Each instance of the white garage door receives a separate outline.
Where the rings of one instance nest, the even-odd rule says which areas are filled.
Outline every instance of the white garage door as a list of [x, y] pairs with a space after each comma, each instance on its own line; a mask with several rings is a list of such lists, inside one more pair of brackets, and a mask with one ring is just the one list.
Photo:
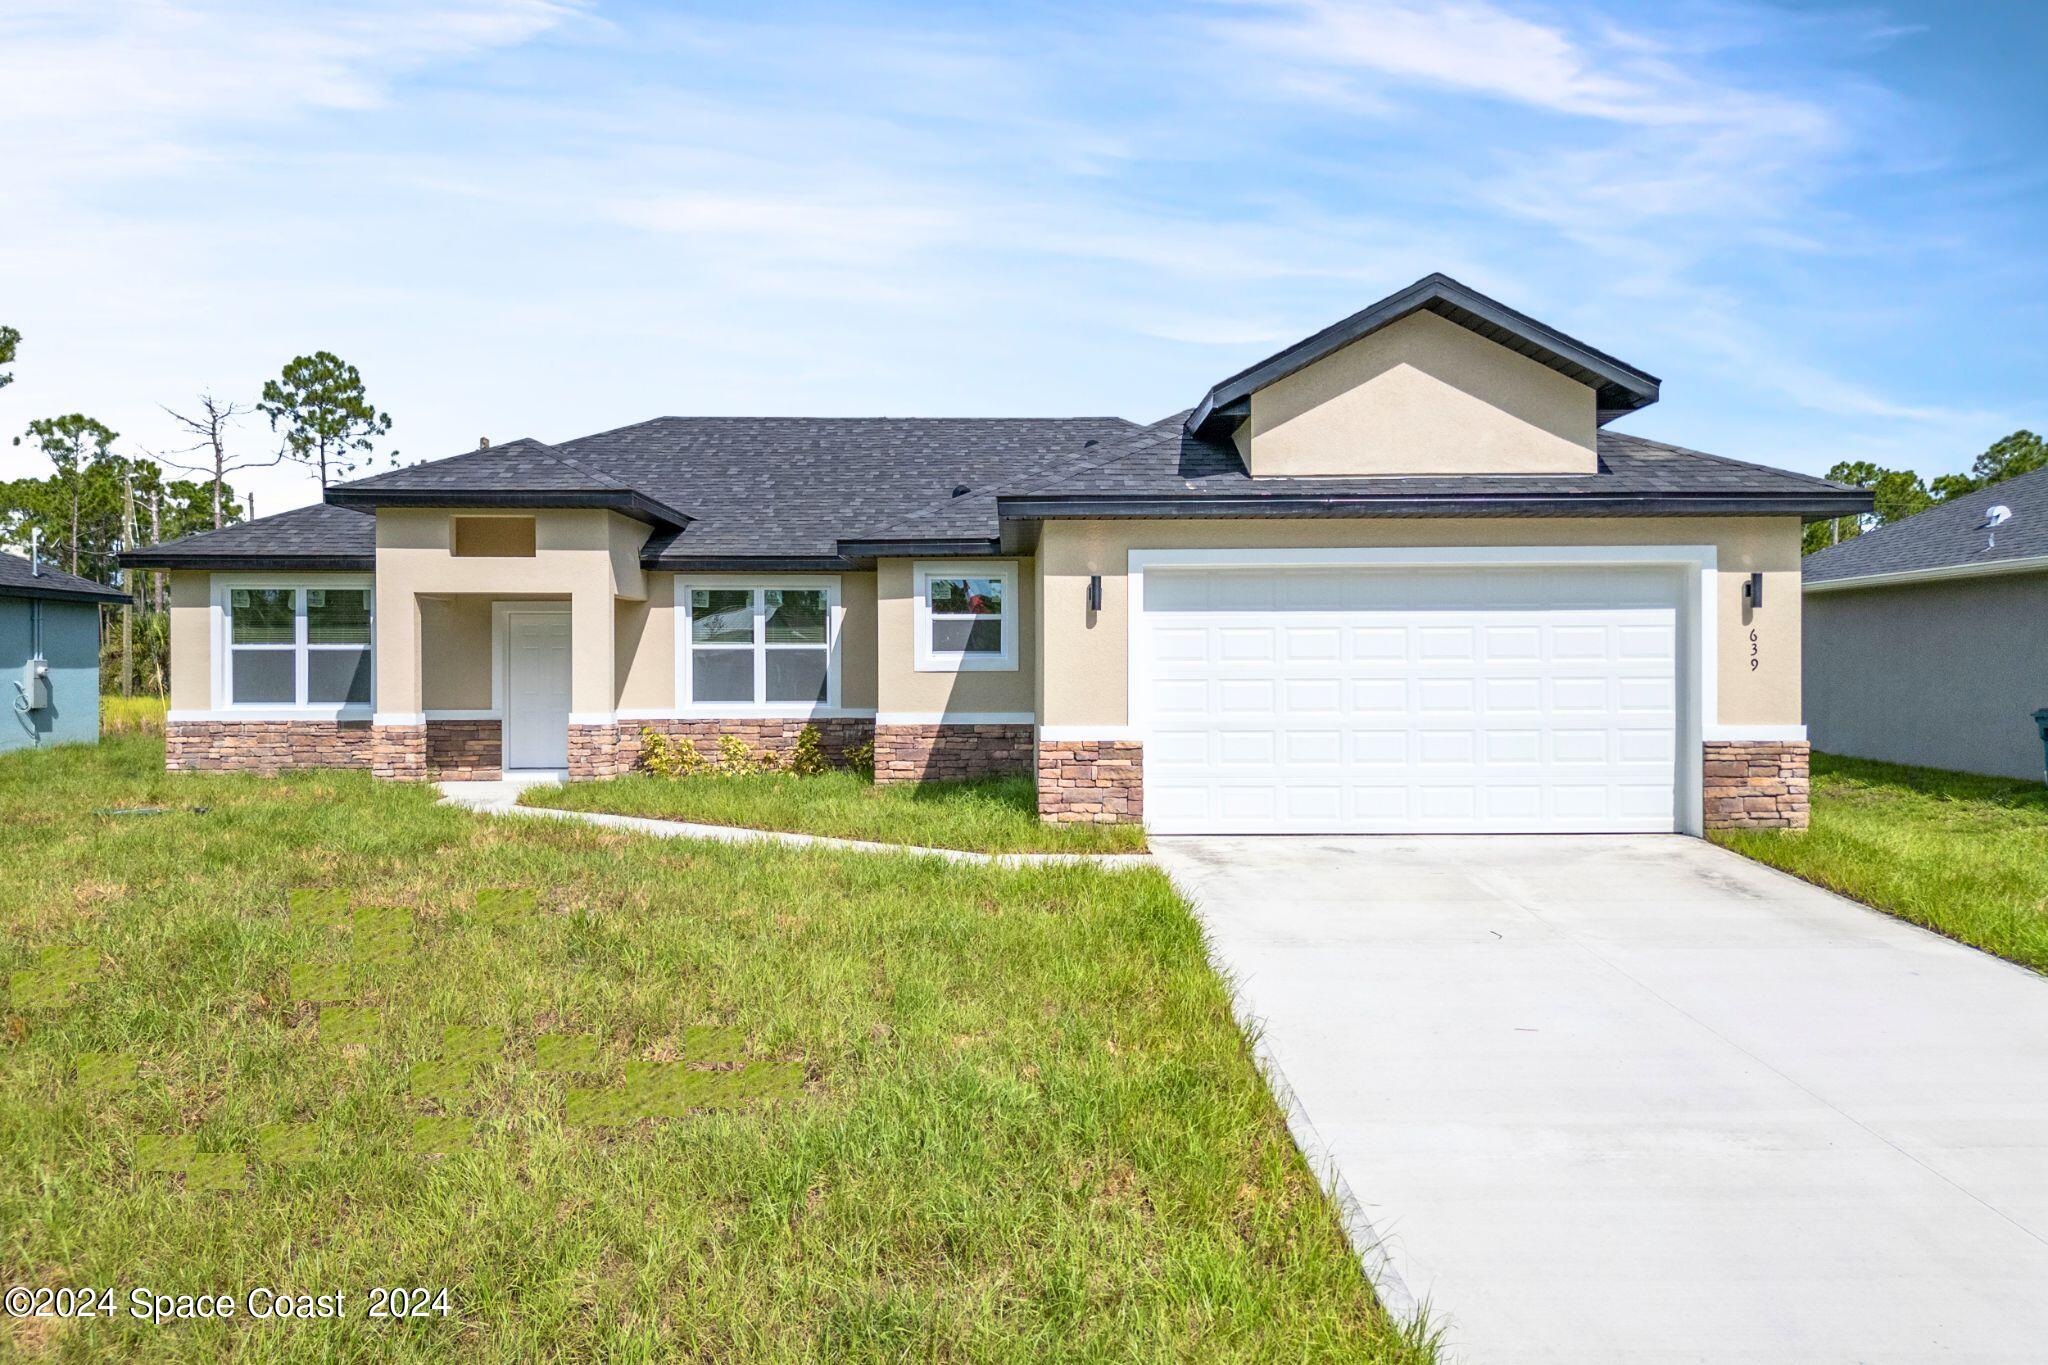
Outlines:
[[1675, 828], [1677, 571], [1662, 568], [1524, 568], [1468, 569], [1148, 569], [1144, 585], [1146, 823], [1159, 833], [1282, 832], [1667, 832]]

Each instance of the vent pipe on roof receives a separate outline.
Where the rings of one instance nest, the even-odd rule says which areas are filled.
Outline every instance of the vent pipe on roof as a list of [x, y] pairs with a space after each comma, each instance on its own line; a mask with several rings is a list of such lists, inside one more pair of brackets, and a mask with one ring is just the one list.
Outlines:
[[1987, 549], [1995, 549], [1995, 540], [1996, 528], [2011, 520], [2013, 514], [2008, 506], [2001, 504], [1990, 507], [1980, 529], [1986, 529], [1989, 534], [1987, 540]]
[[490, 446], [490, 440], [487, 436], [479, 437], [478, 450], [487, 450]]

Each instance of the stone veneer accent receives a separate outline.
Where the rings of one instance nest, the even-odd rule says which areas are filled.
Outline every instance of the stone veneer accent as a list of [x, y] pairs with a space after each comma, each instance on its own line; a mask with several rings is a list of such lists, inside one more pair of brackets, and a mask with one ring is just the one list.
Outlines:
[[587, 724], [571, 723], [568, 727], [567, 756], [569, 776], [573, 781], [618, 776], [630, 770], [632, 759], [621, 755], [621, 727], [615, 724]]
[[619, 722], [621, 751], [626, 755], [629, 768], [639, 765], [642, 729], [651, 729], [677, 740], [686, 740], [705, 758], [717, 758], [719, 739], [726, 734], [739, 735], [753, 755], [788, 753], [807, 724], [819, 730], [821, 747], [829, 762], [846, 764], [848, 751], [875, 740], [875, 727], [871, 717], [833, 717], [808, 720], [797, 718], [749, 717], [724, 719], [669, 719]]
[[346, 722], [324, 721], [180, 721], [166, 725], [166, 771], [237, 771], [269, 776], [288, 770], [306, 768], [363, 768], [371, 766], [372, 730], [368, 721]]
[[1143, 744], [1138, 741], [1048, 741], [1037, 744], [1038, 811], [1042, 819], [1055, 822], [1137, 823], [1143, 820]]
[[502, 777], [502, 723], [495, 719], [467, 720], [429, 720], [425, 725], [426, 762], [429, 774], [436, 780], [465, 781], [473, 780], [494, 781]]
[[423, 781], [428, 779], [427, 750], [427, 730], [424, 724], [403, 725], [372, 725], [371, 730], [371, 766], [374, 777], [391, 780]]
[[1027, 724], [877, 725], [874, 731], [876, 784], [938, 780], [958, 780], [1004, 775], [1024, 775], [1033, 772], [1035, 726]]
[[1774, 828], [1803, 830], [1809, 826], [1809, 744], [1805, 742], [1747, 741], [1707, 741], [1703, 745], [1704, 827], [1710, 829]]

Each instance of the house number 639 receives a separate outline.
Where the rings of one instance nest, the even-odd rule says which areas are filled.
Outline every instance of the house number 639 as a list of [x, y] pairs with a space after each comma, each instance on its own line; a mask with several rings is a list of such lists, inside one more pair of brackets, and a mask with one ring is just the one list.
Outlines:
[[1748, 661], [1750, 671], [1756, 671], [1760, 665], [1758, 642], [1758, 632], [1753, 628], [1748, 635], [1750, 647], [1750, 655]]

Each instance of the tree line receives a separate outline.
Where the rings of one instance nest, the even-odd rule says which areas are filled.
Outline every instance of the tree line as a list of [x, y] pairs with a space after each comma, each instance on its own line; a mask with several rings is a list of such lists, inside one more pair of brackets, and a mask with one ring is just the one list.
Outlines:
[[1942, 475], [1928, 482], [1910, 469], [1890, 470], [1867, 461], [1837, 463], [1826, 473], [1828, 479], [1869, 489], [1874, 495], [1874, 513], [1810, 524], [1804, 530], [1804, 552], [1809, 553], [1916, 514], [1944, 502], [1982, 490], [2000, 482], [2048, 466], [2048, 441], [2024, 428], [1992, 443], [1973, 463], [1970, 473]]
[[[328, 351], [294, 357], [248, 401], [203, 392], [179, 406], [161, 405], [181, 437], [168, 449], [122, 448], [120, 434], [96, 418], [77, 412], [28, 420], [13, 444], [38, 451], [50, 472], [0, 482], [0, 544], [19, 554], [38, 553], [46, 563], [127, 590], [130, 601], [119, 609], [119, 631], [107, 631], [102, 651], [102, 685], [130, 696], [136, 689], [162, 695], [168, 682], [168, 621], [163, 573], [121, 572], [117, 557], [125, 549], [230, 526], [251, 515], [250, 499], [236, 493], [232, 476], [258, 468], [297, 463], [318, 477], [321, 487], [372, 465], [397, 462], [398, 451], [377, 451], [393, 420], [370, 401], [359, 371]], [[15, 327], [0, 325], [0, 392], [11, 386], [23, 338]], [[256, 446], [243, 429], [259, 416], [267, 422], [269, 440]]]

